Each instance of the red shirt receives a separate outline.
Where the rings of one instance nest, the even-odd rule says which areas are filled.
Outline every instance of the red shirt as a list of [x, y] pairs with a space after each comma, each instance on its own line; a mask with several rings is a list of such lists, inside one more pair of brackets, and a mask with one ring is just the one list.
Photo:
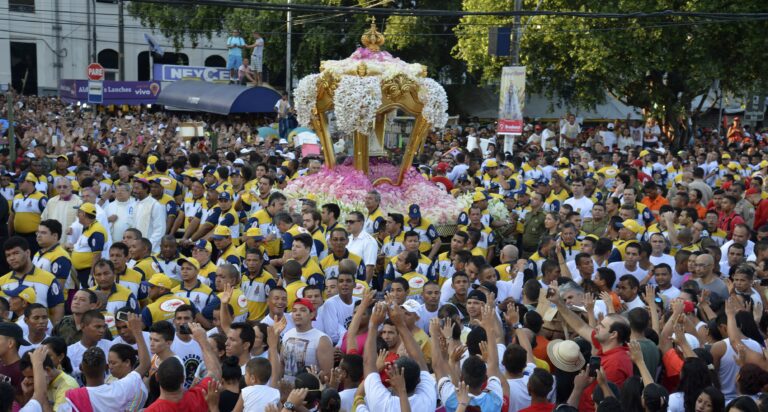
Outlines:
[[[625, 380], [634, 374], [633, 365], [628, 353], [630, 349], [625, 345], [603, 352], [602, 347], [596, 338], [596, 330], [592, 331], [592, 343], [598, 354], [601, 358], [601, 366], [605, 372], [608, 381], [612, 382], [621, 388]], [[578, 410], [581, 412], [594, 412], [596, 408], [592, 399], [592, 394], [597, 384], [596, 380], [587, 387], [581, 396]]]
[[761, 226], [768, 222], [768, 199], [762, 199], [755, 208], [754, 230], [756, 230]]
[[145, 409], [145, 412], [195, 412], [208, 410], [208, 406], [203, 392], [207, 390], [208, 384], [213, 378], [207, 377], [198, 384], [188, 390], [183, 396], [182, 400], [177, 403], [162, 399], [155, 400], [149, 407]]
[[721, 215], [718, 223], [718, 227], [727, 233], [727, 239], [730, 240], [732, 236], [735, 225], [740, 224], [744, 224], [745, 222], [742, 216], [738, 215], [733, 210], [730, 214], [726, 215], [723, 212]]
[[555, 405], [551, 403], [537, 403], [539, 404], [534, 404], [530, 406], [527, 408], [521, 410], [518, 412], [550, 412], [554, 410]]

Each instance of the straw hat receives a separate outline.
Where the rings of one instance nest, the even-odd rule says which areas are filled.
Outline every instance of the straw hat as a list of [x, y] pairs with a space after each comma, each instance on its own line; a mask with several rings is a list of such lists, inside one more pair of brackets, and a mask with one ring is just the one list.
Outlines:
[[559, 369], [566, 372], [575, 372], [581, 369], [585, 364], [585, 360], [580, 351], [578, 344], [575, 341], [556, 339], [549, 342], [547, 346], [547, 352], [550, 362]]

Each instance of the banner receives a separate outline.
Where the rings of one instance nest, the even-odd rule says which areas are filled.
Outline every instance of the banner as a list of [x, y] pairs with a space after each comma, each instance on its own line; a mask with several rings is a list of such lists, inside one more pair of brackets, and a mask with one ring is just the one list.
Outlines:
[[153, 67], [153, 79], [159, 81], [169, 81], [173, 82], [185, 79], [196, 79], [209, 82], [216, 81], [230, 81], [229, 70], [225, 68], [213, 67], [189, 66], [156, 64]]
[[510, 66], [503, 67], [502, 71], [500, 88], [499, 115], [497, 130], [497, 134], [522, 134], [523, 126], [523, 114], [525, 99], [525, 66]]
[[[156, 81], [149, 82], [145, 81], [104, 81], [102, 91], [104, 105], [129, 105], [154, 104], [161, 89], [161, 84]], [[88, 103], [89, 85], [89, 80], [62, 79], [59, 83], [59, 94], [61, 99], [69, 103], [75, 103], [79, 101], [84, 103]]]

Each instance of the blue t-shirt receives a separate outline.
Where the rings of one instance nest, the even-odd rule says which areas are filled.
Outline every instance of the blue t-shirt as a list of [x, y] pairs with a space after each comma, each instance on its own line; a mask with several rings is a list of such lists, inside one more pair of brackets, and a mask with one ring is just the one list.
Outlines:
[[[227, 42], [227, 46], [233, 45], [242, 47], [245, 46], [245, 40], [241, 37], [228, 37]], [[242, 49], [236, 47], [228, 49], [228, 56], [242, 56]]]

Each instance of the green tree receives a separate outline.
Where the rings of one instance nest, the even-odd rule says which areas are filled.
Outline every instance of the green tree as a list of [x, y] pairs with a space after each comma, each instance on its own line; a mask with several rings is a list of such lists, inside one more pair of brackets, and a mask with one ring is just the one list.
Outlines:
[[[754, 61], [761, 61], [766, 55], [764, 34], [768, 24], [764, 21], [716, 21], [684, 17], [625, 18], [601, 19], [552, 16], [523, 17], [525, 30], [521, 43], [521, 63], [527, 67], [527, 85], [531, 91], [578, 106], [589, 108], [603, 102], [607, 91], [627, 104], [642, 108], [649, 114], [661, 117], [674, 126], [681, 117], [698, 114], [688, 111], [694, 96], [705, 94], [716, 79], [724, 90], [739, 93], [764, 85], [768, 79], [768, 70], [761, 65], [750, 65]], [[670, 10], [696, 12], [757, 12], [764, 8], [763, 0], [742, 0], [738, 2], [722, 0], [542, 0], [540, 10], [574, 11], [600, 13], [631, 13], [640, 10]], [[494, 25], [512, 26], [512, 19], [465, 16], [455, 30], [459, 42], [453, 50], [454, 56], [466, 62], [469, 70], [480, 73], [485, 81], [498, 78], [500, 68], [509, 61], [487, 56], [488, 28]], [[513, 0], [463, 0], [464, 10], [512, 10]], [[524, 0], [524, 10], [532, 10], [539, 4], [538, 0]]]

